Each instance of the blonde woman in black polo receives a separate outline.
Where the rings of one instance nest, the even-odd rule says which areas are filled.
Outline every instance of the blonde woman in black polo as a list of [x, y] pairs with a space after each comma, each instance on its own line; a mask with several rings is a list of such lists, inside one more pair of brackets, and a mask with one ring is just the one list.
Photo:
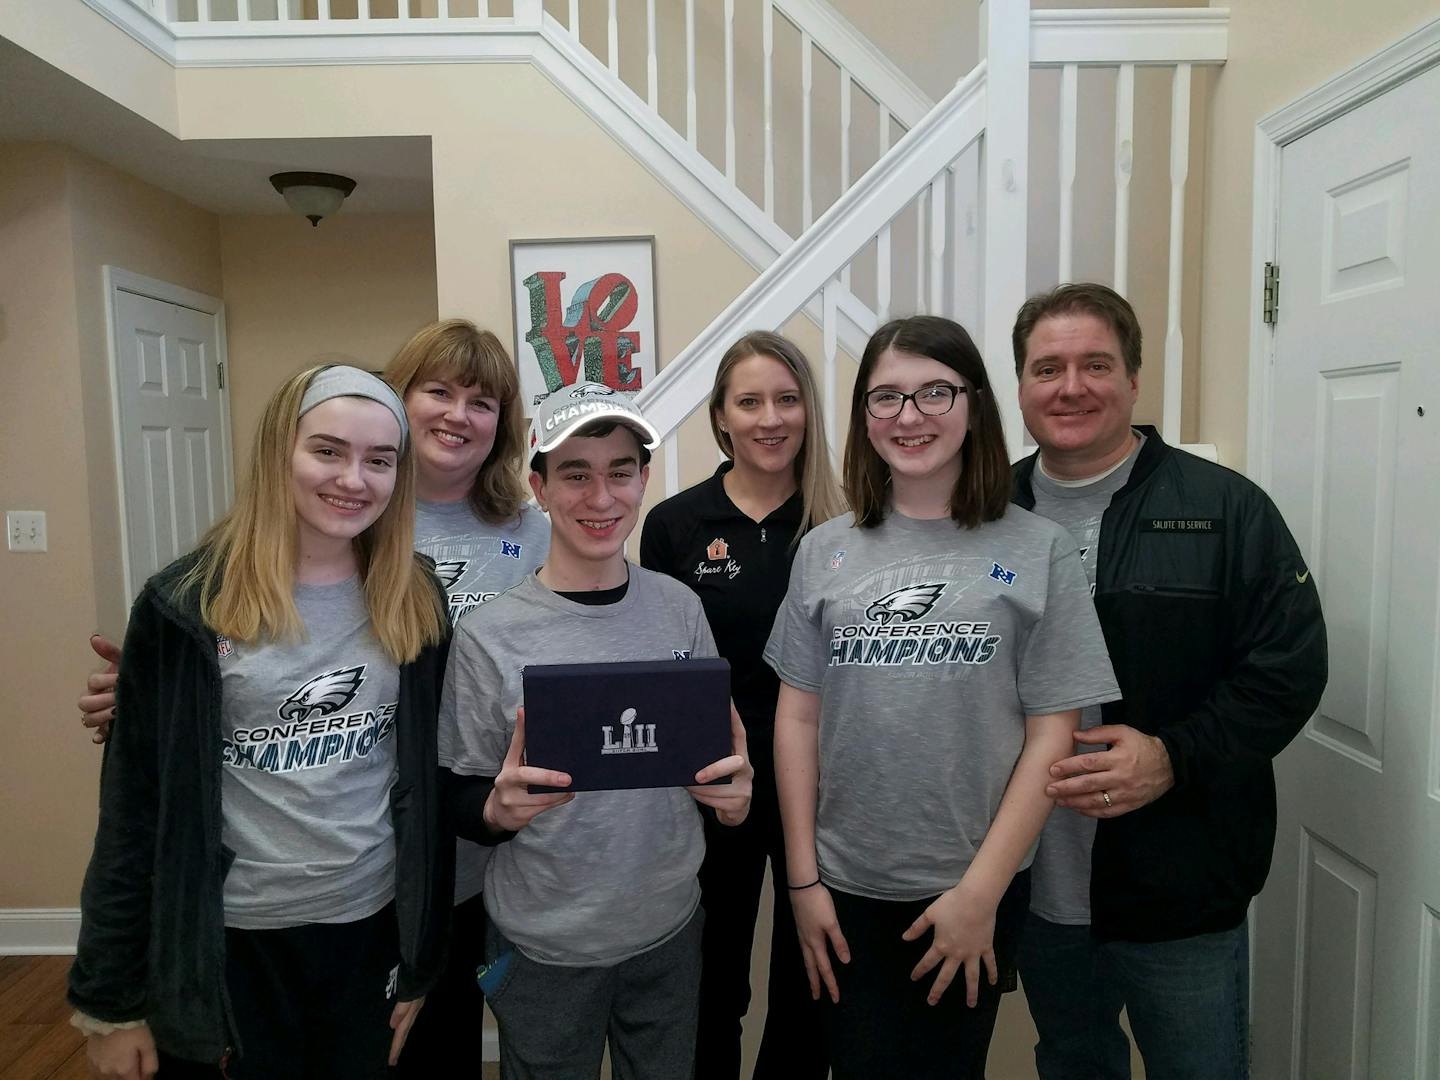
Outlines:
[[726, 459], [713, 476], [656, 506], [646, 517], [641, 542], [641, 564], [688, 584], [700, 598], [721, 654], [732, 664], [732, 696], [747, 729], [755, 777], [751, 816], [739, 828], [707, 828], [707, 853], [700, 875], [705, 913], [700, 1018], [696, 1049], [696, 1080], [736, 1080], [740, 1073], [740, 1031], [750, 1000], [750, 956], [766, 861], [770, 860], [775, 896], [767, 1017], [754, 1078], [824, 1079], [829, 1067], [793, 926], [771, 751], [778, 680], [760, 655], [786, 588], [798, 537], [841, 511], [841, 498], [832, 472], [813, 379], [805, 356], [786, 337], [755, 331], [738, 340], [721, 359], [709, 404], [712, 431]]

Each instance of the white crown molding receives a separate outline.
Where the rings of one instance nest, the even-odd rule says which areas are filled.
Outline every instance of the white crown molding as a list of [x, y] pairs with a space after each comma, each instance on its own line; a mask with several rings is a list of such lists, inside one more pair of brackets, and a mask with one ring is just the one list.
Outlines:
[[1031, 11], [1031, 60], [1034, 65], [1081, 64], [1170, 64], [1177, 63], [1224, 64], [1227, 55], [1229, 12], [1227, 8], [1136, 8], [1128, 9], [1039, 9]]
[[176, 63], [175, 36], [165, 24], [149, 13], [124, 0], [81, 0], [85, 5], [159, 57], [169, 62], [173, 67]]
[[1440, 18], [1436, 18], [1395, 43], [1336, 76], [1283, 107], [1268, 114], [1260, 120], [1258, 127], [1269, 141], [1282, 146], [1299, 138], [1320, 126], [1360, 106], [1440, 62]]
[[786, 250], [641, 391], [638, 399], [663, 437], [673, 432], [708, 396], [716, 366], [724, 348], [744, 332], [759, 327], [776, 329], [826, 286], [835, 271], [969, 145], [983, 134], [985, 122], [985, 64], [981, 63], [850, 188], [797, 241]]
[[1283, 147], [1440, 63], [1440, 18], [1435, 19], [1264, 117], [1256, 124], [1253, 149], [1251, 295], [1246, 474], [1264, 488], [1271, 479], [1272, 434], [1270, 420], [1274, 329], [1264, 322], [1261, 301], [1264, 264], [1275, 260], [1278, 240], [1279, 190]]
[[80, 927], [80, 910], [76, 908], [0, 908], [0, 955], [74, 955]]

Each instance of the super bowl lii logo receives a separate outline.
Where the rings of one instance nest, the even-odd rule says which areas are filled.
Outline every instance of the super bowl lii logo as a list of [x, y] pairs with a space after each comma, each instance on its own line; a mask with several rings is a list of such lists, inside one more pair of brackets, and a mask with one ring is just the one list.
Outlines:
[[522, 279], [529, 296], [530, 326], [523, 337], [534, 351], [549, 394], [580, 381], [598, 382], [623, 391], [639, 391], [642, 382], [641, 371], [632, 361], [642, 351], [642, 334], [628, 329], [639, 308], [636, 288], [624, 274], [609, 272], [577, 286], [568, 304], [562, 300], [561, 284], [566, 276], [562, 271], [540, 271]]
[[620, 738], [616, 740], [614, 725], [602, 725], [603, 734], [601, 755], [643, 753], [653, 753], [659, 751], [656, 739], [656, 724], [636, 723], [637, 713], [634, 708], [626, 708], [622, 713], [620, 719]]

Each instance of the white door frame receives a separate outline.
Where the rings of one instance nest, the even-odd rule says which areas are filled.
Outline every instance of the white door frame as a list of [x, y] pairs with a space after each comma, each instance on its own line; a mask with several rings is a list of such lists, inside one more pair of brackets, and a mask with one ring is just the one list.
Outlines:
[[[214, 317], [217, 331], [217, 360], [228, 370], [224, 302], [220, 299], [112, 265], [103, 265], [102, 271], [107, 337], [107, 363], [111, 408], [113, 450], [121, 553], [122, 584], [127, 612], [135, 598], [130, 589], [130, 555], [128, 531], [125, 514], [126, 499], [118, 374], [117, 298], [119, 293], [126, 292], [198, 311]], [[233, 503], [234, 485], [228, 378], [218, 389], [221, 418], [220, 448], [226, 508]]]
[[[1267, 490], [1271, 479], [1272, 437], [1270, 414], [1275, 339], [1273, 328], [1264, 323], [1262, 297], [1264, 263], [1275, 260], [1278, 241], [1282, 149], [1306, 134], [1440, 64], [1440, 18], [1437, 18], [1283, 107], [1262, 118], [1257, 124], [1254, 142], [1250, 356], [1246, 474]], [[1284, 270], [1281, 266], [1280, 303], [1284, 304]]]

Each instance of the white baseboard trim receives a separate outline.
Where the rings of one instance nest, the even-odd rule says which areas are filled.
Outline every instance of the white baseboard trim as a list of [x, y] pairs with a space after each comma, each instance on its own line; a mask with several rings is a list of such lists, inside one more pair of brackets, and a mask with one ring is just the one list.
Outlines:
[[0, 908], [0, 955], [71, 955], [75, 953], [80, 924], [80, 910], [76, 908]]

